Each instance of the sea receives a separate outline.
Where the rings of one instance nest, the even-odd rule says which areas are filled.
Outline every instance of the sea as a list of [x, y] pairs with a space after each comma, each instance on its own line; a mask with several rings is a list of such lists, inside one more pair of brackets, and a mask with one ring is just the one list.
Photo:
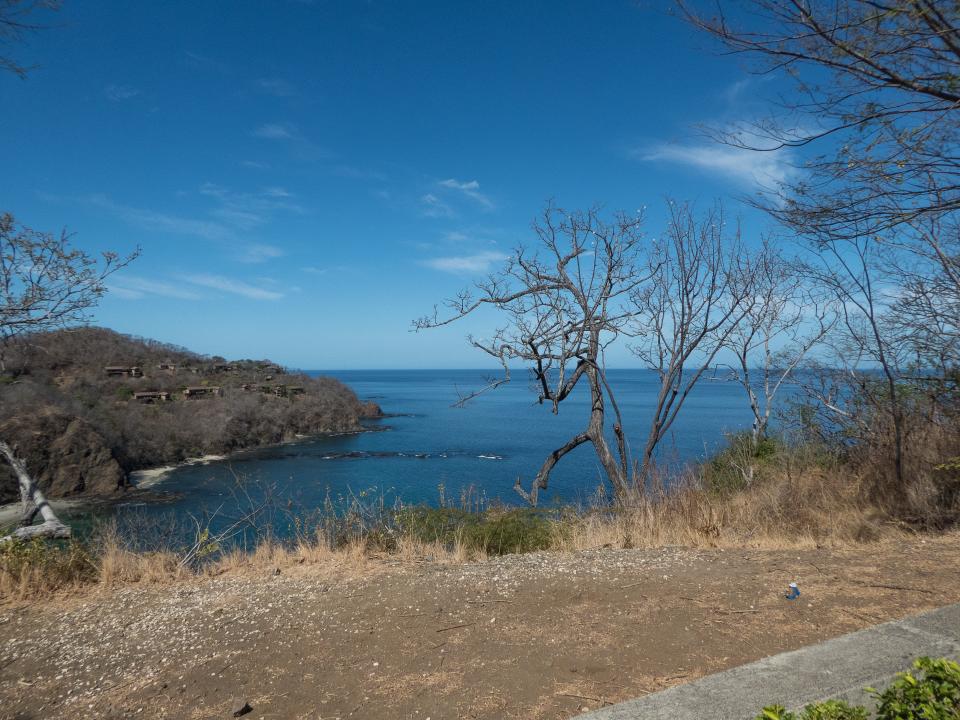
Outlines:
[[[375, 401], [385, 413], [384, 419], [369, 421], [364, 432], [305, 438], [281, 445], [250, 450], [134, 477], [159, 500], [127, 503], [118, 509], [119, 513], [173, 514], [183, 518], [218, 518], [213, 525], [221, 526], [267, 498], [274, 507], [292, 508], [298, 513], [357, 502], [452, 504], [523, 503], [512, 488], [517, 478], [527, 487], [548, 454], [586, 427], [590, 411], [588, 387], [583, 382], [554, 415], [550, 403], [540, 404], [527, 371], [513, 371], [511, 381], [458, 406], [458, 399], [482, 388], [498, 377], [495, 372], [480, 370], [367, 370], [310, 372], [335, 377], [350, 386], [361, 399]], [[752, 419], [744, 388], [721, 373], [708, 373], [694, 389], [658, 451], [658, 463], [666, 468], [707, 459], [721, 448], [730, 434], [748, 430]], [[656, 374], [647, 370], [608, 370], [621, 412], [628, 443], [637, 456], [644, 446], [659, 385]], [[541, 504], [590, 503], [605, 480], [591, 444], [584, 444], [564, 457], [553, 470], [548, 489], [540, 493]]]

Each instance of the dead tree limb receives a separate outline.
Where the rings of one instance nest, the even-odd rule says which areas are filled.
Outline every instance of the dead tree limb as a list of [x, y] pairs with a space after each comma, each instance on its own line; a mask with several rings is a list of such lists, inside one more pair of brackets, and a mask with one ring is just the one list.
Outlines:
[[[23, 508], [22, 525], [7, 536], [0, 539], [0, 543], [16, 539], [25, 540], [37, 537], [58, 538], [68, 538], [71, 534], [71, 528], [60, 521], [34, 479], [30, 475], [23, 460], [16, 455], [11, 447], [5, 441], [0, 441], [0, 452], [6, 459], [13, 469], [19, 484]], [[44, 521], [38, 525], [30, 524], [38, 513]]]

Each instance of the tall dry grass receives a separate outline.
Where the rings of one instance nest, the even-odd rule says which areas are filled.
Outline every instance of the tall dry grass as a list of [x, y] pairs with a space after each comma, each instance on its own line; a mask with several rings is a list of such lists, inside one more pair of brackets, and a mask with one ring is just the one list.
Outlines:
[[360, 576], [397, 563], [460, 563], [483, 560], [490, 554], [544, 550], [564, 553], [606, 548], [653, 548], [667, 545], [777, 549], [851, 545], [886, 540], [908, 533], [940, 531], [960, 517], [960, 462], [939, 462], [957, 439], [930, 435], [911, 450], [914, 466], [909, 487], [892, 494], [884, 490], [890, 471], [883, 463], [885, 448], [840, 455], [809, 443], [792, 446], [774, 443], [759, 453], [734, 440], [724, 452], [701, 466], [685, 469], [680, 476], [658, 477], [643, 493], [618, 506], [603, 504], [536, 511], [484, 504], [484, 508], [424, 507], [388, 508], [378, 499], [369, 512], [353, 501], [348, 513], [327, 513], [313, 526], [298, 523], [295, 537], [282, 542], [266, 531], [251, 550], [211, 543], [202, 550], [143, 544], [144, 527], [135, 528], [138, 538], [127, 537], [115, 524], [102, 527], [91, 540], [57, 545], [40, 542], [0, 545], [0, 600], [28, 600], [66, 592], [131, 584], [162, 584], [225, 574], [261, 573], [307, 566]]

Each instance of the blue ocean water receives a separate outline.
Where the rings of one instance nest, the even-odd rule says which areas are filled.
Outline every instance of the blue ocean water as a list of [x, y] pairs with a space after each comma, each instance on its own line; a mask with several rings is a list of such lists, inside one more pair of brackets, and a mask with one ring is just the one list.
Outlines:
[[[511, 488], [518, 475], [527, 486], [547, 454], [585, 427], [589, 412], [589, 397], [585, 383], [552, 414], [550, 406], [537, 404], [526, 373], [518, 370], [513, 381], [471, 401], [466, 407], [452, 407], [461, 393], [484, 386], [490, 373], [478, 370], [421, 370], [413, 371], [348, 371], [317, 373], [336, 377], [351, 386], [360, 398], [375, 400], [390, 417], [371, 423], [371, 432], [307, 439], [294, 443], [238, 453], [224, 460], [176, 468], [151, 489], [177, 495], [165, 508], [184, 511], [228, 503], [236, 491], [238, 475], [256, 487], [270, 486], [278, 498], [302, 508], [317, 508], [327, 498], [373, 491], [408, 502], [437, 503], [440, 485], [448, 498], [458, 498], [462, 489], [472, 486], [486, 495], [512, 504], [521, 502]], [[728, 433], [749, 429], [751, 417], [744, 390], [738, 383], [704, 380], [694, 390], [660, 450], [660, 463], [677, 463], [705, 458], [720, 446]], [[615, 370], [608, 372], [620, 404], [629, 443], [639, 452], [644, 443], [657, 388], [655, 374], [644, 370]], [[585, 500], [602, 481], [602, 472], [591, 445], [585, 444], [569, 454], [555, 467], [548, 490], [541, 494], [541, 502]]]

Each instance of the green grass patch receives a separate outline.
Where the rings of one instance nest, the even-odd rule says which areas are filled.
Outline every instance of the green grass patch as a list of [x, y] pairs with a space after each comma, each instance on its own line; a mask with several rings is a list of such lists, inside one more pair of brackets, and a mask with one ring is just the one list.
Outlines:
[[452, 508], [435, 508], [424, 506], [401, 508], [396, 512], [395, 519], [399, 533], [422, 542], [437, 542], [450, 546], [460, 542], [469, 550], [480, 551], [493, 555], [528, 552], [550, 548], [552, 542], [555, 522], [547, 511], [530, 508], [504, 510], [494, 509], [479, 513]]

